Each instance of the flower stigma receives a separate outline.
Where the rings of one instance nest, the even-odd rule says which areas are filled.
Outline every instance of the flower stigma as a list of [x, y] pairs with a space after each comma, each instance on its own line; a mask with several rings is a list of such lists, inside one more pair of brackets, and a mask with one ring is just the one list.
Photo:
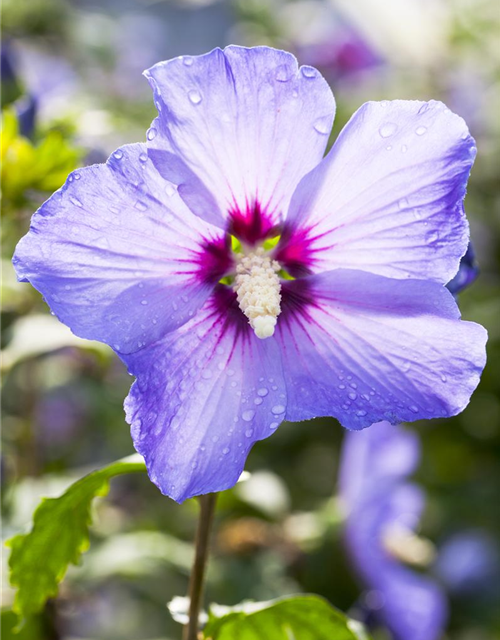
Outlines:
[[281, 287], [279, 273], [281, 268], [278, 262], [272, 259], [265, 251], [263, 247], [259, 247], [247, 253], [237, 254], [236, 274], [233, 286], [240, 309], [248, 319], [250, 324], [258, 338], [263, 339], [271, 337], [274, 333], [277, 322], [277, 318], [281, 312]]

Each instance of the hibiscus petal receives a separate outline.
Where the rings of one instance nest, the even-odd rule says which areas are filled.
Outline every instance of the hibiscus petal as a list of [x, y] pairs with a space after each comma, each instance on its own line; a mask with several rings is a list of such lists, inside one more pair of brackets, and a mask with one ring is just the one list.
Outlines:
[[121, 353], [132, 352], [159, 339], [163, 335], [187, 321], [205, 301], [214, 284], [204, 271], [214, 258], [207, 249], [223, 242], [219, 230], [193, 216], [176, 193], [174, 187], [162, 178], [148, 159], [145, 146], [138, 144], [124, 147], [113, 153], [107, 164], [88, 167], [71, 174], [65, 185], [46, 202], [33, 217], [30, 231], [19, 243], [13, 260], [19, 279], [29, 282], [43, 294], [52, 311], [79, 336], [105, 342]]
[[145, 458], [151, 480], [167, 495], [180, 502], [192, 496], [226, 489], [234, 485], [243, 469], [246, 458], [254, 442], [272, 434], [284, 417], [286, 409], [286, 398], [278, 346], [273, 338], [263, 341], [257, 339], [235, 303], [234, 294], [225, 287], [219, 287], [196, 317], [177, 331], [167, 335], [162, 341], [124, 359], [130, 370], [137, 378], [126, 401], [127, 420], [131, 423], [135, 447]]
[[466, 184], [476, 151], [475, 144], [464, 121], [439, 102], [395, 101], [364, 104], [353, 116], [322, 163], [302, 181], [293, 197], [277, 258], [299, 271], [319, 272], [339, 267], [359, 269], [394, 278], [427, 278], [442, 283], [448, 282], [457, 272], [460, 258], [466, 251], [469, 233], [463, 207]]
[[157, 64], [144, 73], [152, 85], [159, 114], [148, 134], [150, 154], [161, 174], [179, 186], [179, 192], [194, 213], [224, 228], [229, 214], [249, 217], [256, 203], [272, 225], [278, 223], [286, 211], [292, 194], [300, 179], [320, 161], [324, 153], [333, 120], [335, 105], [330, 89], [319, 73], [311, 67], [298, 67], [295, 57], [288, 53], [267, 47], [249, 48], [230, 46], [223, 50], [216, 49], [206, 55], [178, 58]]
[[296, 421], [322, 415], [333, 415], [348, 429], [361, 429], [381, 420], [388, 420], [392, 423], [455, 415], [465, 407], [478, 383], [485, 361], [486, 331], [479, 325], [459, 320], [459, 312], [453, 297], [445, 287], [429, 281], [392, 279], [359, 271], [341, 269], [287, 283], [283, 290], [283, 311], [278, 322], [277, 337], [282, 346], [283, 367], [286, 376], [288, 400], [287, 419]]

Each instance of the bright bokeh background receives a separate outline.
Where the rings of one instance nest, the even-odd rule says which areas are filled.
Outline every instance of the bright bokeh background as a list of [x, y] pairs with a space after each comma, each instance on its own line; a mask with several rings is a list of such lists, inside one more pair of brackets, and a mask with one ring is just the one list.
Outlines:
[[[109, 348], [75, 338], [50, 315], [39, 294], [28, 285], [16, 283], [10, 260], [15, 243], [28, 230], [30, 214], [60, 185], [73, 167], [103, 161], [119, 144], [145, 140], [145, 132], [155, 114], [150, 89], [140, 72], [160, 60], [183, 54], [200, 54], [216, 46], [268, 44], [295, 52], [301, 63], [317, 66], [332, 85], [339, 109], [331, 141], [354, 111], [365, 101], [397, 98], [440, 99], [466, 119], [480, 151], [472, 173], [466, 205], [481, 273], [476, 283], [459, 297], [464, 318], [482, 323], [489, 330], [488, 366], [468, 408], [455, 419], [413, 425], [423, 440], [423, 460], [416, 477], [429, 496], [420, 534], [434, 543], [436, 559], [425, 568], [445, 584], [452, 604], [447, 640], [493, 640], [500, 637], [500, 505], [500, 172], [500, 10], [497, 0], [18, 0], [3, 0], [2, 105], [5, 110], [2, 136], [3, 238], [3, 435], [2, 476], [4, 537], [26, 529], [41, 495], [58, 495], [75, 477], [133, 451], [121, 404], [132, 380]], [[271, 438], [256, 445], [247, 462], [252, 479], [221, 496], [206, 598], [231, 605], [245, 598], [266, 599], [302, 590], [321, 594], [341, 609], [352, 612], [370, 601], [345, 558], [335, 494], [342, 429], [333, 418], [283, 426]], [[186, 591], [196, 513], [194, 500], [180, 507], [162, 496], [144, 476], [115, 480], [109, 498], [98, 503], [91, 548], [79, 568], [71, 568], [57, 601], [48, 607], [39, 626], [28, 631], [29, 640], [50, 639], [155, 640], [179, 637], [179, 627], [171, 619], [164, 603]], [[7, 611], [13, 597], [4, 576], [3, 605]], [[10, 637], [7, 612], [4, 624], [5, 639]], [[388, 638], [381, 630], [374, 638]]]

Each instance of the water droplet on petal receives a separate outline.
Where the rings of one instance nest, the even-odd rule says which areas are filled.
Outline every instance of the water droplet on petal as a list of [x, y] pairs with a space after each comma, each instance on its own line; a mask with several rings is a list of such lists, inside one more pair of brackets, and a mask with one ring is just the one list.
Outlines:
[[286, 82], [290, 79], [291, 75], [289, 69], [290, 68], [285, 65], [280, 65], [277, 69], [276, 76], [275, 76], [277, 81], [282, 82]]
[[222, 451], [223, 454], [225, 455], [229, 454], [229, 450], [230, 451], [228, 447], [225, 447]]
[[251, 410], [247, 410], [242, 413], [242, 419], [247, 422], [251, 422], [255, 415], [255, 411]]
[[268, 393], [269, 393], [267, 388], [263, 387], [263, 388], [258, 389], [257, 394], [262, 397], [264, 397], [268, 395]]
[[348, 395], [351, 400], [356, 400], [357, 396], [358, 395], [354, 392], [349, 393]]
[[382, 138], [386, 138], [391, 136], [395, 133], [397, 129], [397, 125], [394, 123], [387, 123], [381, 126], [379, 130], [379, 133]]
[[416, 405], [412, 405], [410, 406], [409, 407], [409, 408], [412, 412], [417, 413], [419, 412], [419, 410], [417, 406]]
[[148, 301], [144, 299], [141, 301], [142, 306], [143, 305], [147, 305], [148, 303]]
[[258, 397], [254, 399], [254, 403], [255, 405], [259, 405], [263, 403], [263, 399], [259, 397]]
[[120, 150], [116, 150], [113, 154], [114, 158], [118, 159], [119, 160], [123, 158], [123, 152]]
[[399, 200], [398, 205], [400, 210], [406, 209], [408, 207], [409, 203], [407, 198], [403, 198]]
[[143, 163], [147, 162], [148, 158], [147, 154], [143, 153], [142, 152], [139, 156], [139, 160]]
[[148, 207], [147, 206], [146, 204], [140, 201], [137, 201], [134, 206], [136, 207], [134, 208], [140, 211], [146, 211]]
[[84, 207], [83, 206], [82, 202], [75, 197], [74, 196], [70, 196], [70, 202], [74, 205], [80, 208]]
[[168, 197], [169, 197], [173, 196], [177, 189], [176, 185], [175, 185], [171, 183], [167, 183], [165, 187], [165, 191]]
[[366, 415], [368, 413], [364, 410], [358, 410], [356, 413], [357, 416], [362, 417]]
[[76, 180], [80, 180], [81, 177], [79, 173], [76, 172], [72, 175], [74, 175], [74, 179]]
[[408, 149], [409, 148], [405, 145], [402, 145], [401, 147], [401, 151], [402, 153], [406, 153]]
[[442, 382], [445, 383], [447, 382], [447, 377], [443, 374], [442, 373], [441, 378]]
[[157, 134], [157, 130], [153, 127], [152, 127], [148, 130], [147, 134], [147, 138], [149, 141], [153, 140], [156, 136]]
[[322, 135], [326, 135], [330, 133], [330, 118], [328, 117], [323, 117], [318, 119], [317, 119], [315, 123], [314, 124], [314, 128], [318, 133]]
[[202, 102], [202, 97], [200, 93], [196, 90], [189, 90], [188, 95], [189, 99], [192, 104], [197, 105]]
[[301, 72], [304, 77], [308, 79], [312, 79], [316, 77], [318, 72], [315, 68], [308, 66], [302, 66], [301, 68]]
[[279, 423], [277, 422], [272, 422], [269, 426], [269, 427], [271, 430], [275, 430], [279, 425]]
[[183, 63], [184, 65], [189, 67], [190, 65], [191, 67], [194, 61], [193, 57], [189, 56], [184, 56], [182, 57]]
[[274, 405], [271, 410], [273, 414], [277, 415], [281, 414], [285, 412], [285, 406], [281, 405]]
[[249, 438], [251, 437], [253, 433], [253, 429], [249, 429], [245, 431], [245, 435], [248, 439]]
[[419, 136], [421, 136], [425, 134], [427, 130], [427, 127], [423, 126], [419, 126], [415, 131], [415, 133]]

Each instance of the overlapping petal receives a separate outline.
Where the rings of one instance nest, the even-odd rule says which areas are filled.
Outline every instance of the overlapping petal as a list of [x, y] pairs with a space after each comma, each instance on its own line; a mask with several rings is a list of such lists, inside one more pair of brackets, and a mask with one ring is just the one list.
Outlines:
[[277, 257], [290, 265], [296, 271], [320, 272], [339, 267], [358, 269], [394, 278], [425, 278], [445, 284], [455, 275], [468, 243], [468, 227], [463, 208], [466, 184], [476, 151], [474, 142], [464, 121], [438, 102], [394, 101], [381, 103], [369, 102], [360, 108], [342, 131], [327, 157], [302, 181], [293, 197]]
[[33, 217], [30, 231], [19, 243], [13, 260], [19, 278], [28, 281], [43, 294], [52, 311], [79, 336], [104, 341], [121, 353], [132, 352], [156, 341], [166, 332], [176, 328], [188, 320], [204, 302], [214, 285], [205, 272], [207, 261], [201, 261], [208, 245], [213, 247], [223, 242], [220, 231], [194, 216], [183, 203], [173, 186], [162, 178], [148, 159], [145, 146], [137, 143], [117, 150], [104, 165], [91, 166], [71, 174], [63, 187], [46, 202]]
[[148, 134], [150, 154], [161, 174], [179, 186], [179, 192], [194, 213], [225, 228], [230, 213], [235, 217], [252, 218], [256, 203], [267, 226], [273, 226], [286, 213], [291, 196], [301, 178], [319, 162], [323, 156], [333, 120], [335, 105], [330, 89], [319, 73], [311, 67], [298, 67], [295, 57], [288, 53], [267, 47], [246, 48], [231, 45], [224, 50], [216, 49], [205, 55], [192, 57], [186, 56], [157, 64], [145, 73], [153, 88], [159, 114]]
[[348, 429], [361, 429], [385, 418], [393, 423], [454, 415], [464, 408], [477, 384], [485, 361], [486, 331], [479, 325], [459, 320], [459, 313], [452, 295], [443, 287], [431, 281], [390, 279], [360, 271], [339, 269], [288, 283], [284, 294], [285, 306], [278, 325], [277, 338], [281, 346], [288, 398], [287, 419], [297, 421], [319, 416], [333, 415]]
[[340, 475], [340, 494], [346, 513], [345, 542], [356, 571], [376, 602], [375, 613], [391, 631], [395, 640], [438, 640], [446, 623], [447, 607], [444, 593], [432, 579], [407, 567], [390, 550], [389, 542], [391, 535], [410, 534], [418, 525], [425, 499], [419, 488], [405, 481], [405, 477], [413, 471], [419, 459], [419, 443], [416, 435], [386, 422], [380, 422], [363, 432], [346, 434], [343, 448]]
[[243, 469], [246, 458], [253, 443], [272, 434], [285, 416], [286, 395], [278, 347], [274, 339], [263, 341], [257, 339], [235, 303], [234, 293], [220, 286], [194, 319], [156, 344], [135, 354], [123, 357], [130, 370], [137, 378], [126, 401], [127, 418], [131, 425], [135, 447], [145, 458], [151, 480], [166, 494], [180, 502], [192, 496], [222, 490], [234, 485]]

